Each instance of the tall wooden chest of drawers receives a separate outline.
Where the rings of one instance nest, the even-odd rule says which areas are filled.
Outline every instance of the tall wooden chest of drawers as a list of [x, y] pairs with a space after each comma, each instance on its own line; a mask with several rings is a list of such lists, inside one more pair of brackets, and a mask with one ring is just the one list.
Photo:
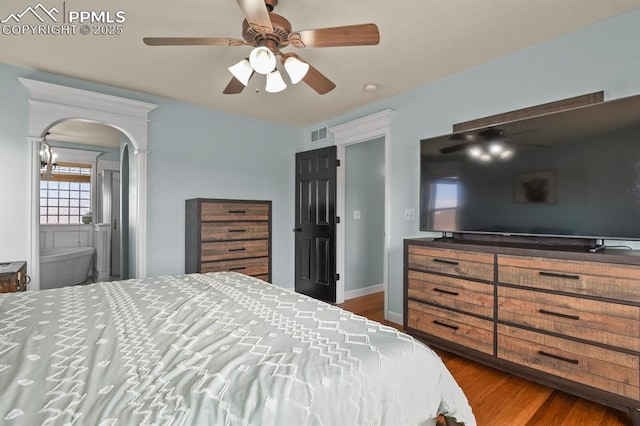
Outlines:
[[404, 308], [405, 330], [430, 344], [546, 385], [607, 405], [630, 412], [635, 426], [640, 426], [640, 252], [608, 249], [598, 253], [575, 250], [557, 250], [529, 246], [511, 247], [499, 245], [416, 239], [405, 241], [405, 304]]
[[271, 240], [272, 206], [271, 201], [213, 199], [197, 198], [186, 201], [185, 258], [185, 273], [200, 273], [226, 271], [235, 271], [271, 282], [272, 247]]
[[27, 274], [27, 262], [23, 261], [17, 262], [0, 263], [0, 293], [8, 293], [12, 292], [25, 291], [30, 281], [30, 278]]

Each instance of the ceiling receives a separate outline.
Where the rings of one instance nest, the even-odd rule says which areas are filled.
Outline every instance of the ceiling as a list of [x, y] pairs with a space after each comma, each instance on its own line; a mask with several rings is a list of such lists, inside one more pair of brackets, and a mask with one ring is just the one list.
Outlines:
[[[264, 76], [256, 74], [242, 93], [237, 95], [222, 95], [223, 90], [231, 78], [227, 68], [248, 55], [251, 47], [202, 46], [149, 47], [142, 43], [142, 37], [218, 37], [241, 38], [242, 13], [235, 0], [91, 0], [40, 0], [45, 7], [68, 11], [84, 10], [117, 12], [124, 11], [126, 18], [119, 35], [74, 35], [0, 35], [0, 62], [137, 91], [292, 126], [306, 127], [355, 109], [428, 83], [640, 6], [640, 0], [519, 0], [404, 0], [396, 2], [385, 0], [280, 0], [275, 12], [287, 18], [295, 30], [301, 30], [373, 22], [379, 26], [381, 42], [376, 46], [297, 49], [291, 45], [283, 51], [297, 53], [335, 83], [337, 88], [325, 95], [319, 95], [303, 82], [289, 87], [283, 92], [271, 94], [264, 91]], [[0, 6], [0, 21], [15, 13], [24, 12], [26, 4], [36, 7], [37, 1], [3, 0]], [[376, 83], [379, 88], [375, 91], [364, 91], [366, 83]], [[38, 24], [32, 16], [24, 15], [22, 23]]]

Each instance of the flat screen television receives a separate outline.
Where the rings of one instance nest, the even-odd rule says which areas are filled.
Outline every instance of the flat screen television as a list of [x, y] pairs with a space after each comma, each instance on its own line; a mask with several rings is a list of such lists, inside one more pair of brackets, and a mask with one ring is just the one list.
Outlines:
[[640, 240], [640, 95], [460, 133], [421, 140], [420, 230], [456, 235], [472, 234], [535, 237], [560, 237], [599, 241], [610, 240]]

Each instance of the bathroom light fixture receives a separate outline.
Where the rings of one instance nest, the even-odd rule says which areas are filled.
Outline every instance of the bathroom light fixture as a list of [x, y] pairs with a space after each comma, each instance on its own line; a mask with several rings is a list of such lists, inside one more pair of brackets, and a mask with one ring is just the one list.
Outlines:
[[53, 170], [57, 165], [57, 154], [53, 152], [53, 151], [49, 144], [47, 143], [46, 138], [50, 133], [48, 131], [45, 135], [41, 144], [40, 154], [41, 172], [41, 177], [47, 179], [51, 178], [53, 175]]

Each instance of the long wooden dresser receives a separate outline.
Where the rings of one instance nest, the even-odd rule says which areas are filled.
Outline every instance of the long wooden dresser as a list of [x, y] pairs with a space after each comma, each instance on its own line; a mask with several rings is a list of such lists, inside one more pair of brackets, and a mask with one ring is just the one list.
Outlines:
[[597, 253], [590, 253], [586, 250], [474, 243], [451, 240], [412, 239], [404, 241], [404, 326], [406, 331], [432, 345], [540, 383], [631, 413], [634, 425], [640, 426], [640, 251], [606, 249]]
[[186, 200], [185, 259], [185, 273], [200, 273], [226, 271], [235, 271], [256, 277], [271, 282], [271, 215], [272, 205], [270, 201], [213, 199], [198, 198]]

